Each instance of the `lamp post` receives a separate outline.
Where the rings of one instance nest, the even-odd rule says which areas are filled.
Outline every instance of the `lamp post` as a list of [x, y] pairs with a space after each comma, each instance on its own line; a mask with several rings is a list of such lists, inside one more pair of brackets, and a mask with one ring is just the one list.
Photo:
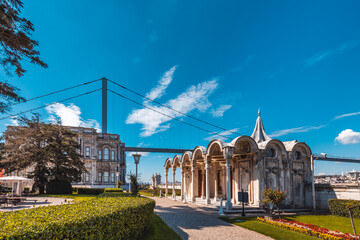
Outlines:
[[138, 178], [138, 165], [140, 160], [141, 154], [137, 154], [139, 153], [135, 154], [132, 154], [136, 165], [136, 178]]
[[117, 186], [115, 186], [121, 188], [121, 186], [118, 186], [119, 181], [119, 177], [120, 173], [118, 171], [115, 173], [116, 177], [116, 181], [115, 182]]
[[[315, 197], [316, 193], [315, 190], [314, 169], [315, 171], [314, 167], [314, 163], [319, 157], [318, 155], [314, 160], [314, 154], [311, 154], [310, 159], [311, 167], [311, 171], [312, 179], [311, 177], [312, 183], [312, 190], [313, 210], [316, 210], [316, 195]], [[327, 158], [327, 154], [325, 153], [321, 153], [321, 155], [323, 158]]]

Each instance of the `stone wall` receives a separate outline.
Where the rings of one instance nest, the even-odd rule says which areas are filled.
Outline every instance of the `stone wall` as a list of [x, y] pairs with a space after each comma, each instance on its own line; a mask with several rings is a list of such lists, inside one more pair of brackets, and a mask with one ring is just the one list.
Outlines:
[[316, 195], [316, 203], [317, 209], [329, 209], [328, 202], [329, 199], [345, 199], [360, 200], [360, 184], [332, 184], [334, 185], [326, 184], [317, 184], [315, 185]]

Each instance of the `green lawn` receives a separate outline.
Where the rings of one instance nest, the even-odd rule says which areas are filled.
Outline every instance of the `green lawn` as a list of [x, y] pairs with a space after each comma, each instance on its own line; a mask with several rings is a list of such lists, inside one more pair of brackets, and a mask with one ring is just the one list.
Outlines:
[[[303, 234], [291, 231], [264, 223], [258, 222], [256, 221], [256, 217], [241, 217], [234, 219], [230, 219], [226, 217], [221, 217], [221, 219], [236, 225], [239, 226], [249, 229], [271, 237], [277, 240], [290, 240], [288, 239], [295, 240], [296, 240], [319, 239], [314, 237], [313, 237]], [[242, 222], [236, 222], [236, 220], [242, 220]]]
[[93, 195], [77, 194], [63, 194], [59, 195], [45, 194], [39, 194], [38, 197], [52, 197], [67, 198], [74, 199], [75, 202], [81, 202], [79, 201], [89, 200], [94, 198], [98, 196], [97, 195]]
[[159, 216], [154, 213], [153, 214], [152, 216], [151, 227], [148, 233], [140, 239], [149, 240], [170, 240], [168, 239], [175, 240], [181, 240], [180, 236], [165, 223]]
[[[332, 230], [336, 230], [341, 232], [352, 233], [353, 233], [351, 222], [349, 217], [345, 217], [330, 215], [299, 215], [297, 216], [289, 216], [285, 217], [285, 219], [299, 221], [304, 223], [308, 223], [322, 227]], [[354, 224], [356, 228], [357, 232], [360, 232], [360, 219], [354, 219]]]
[[[318, 239], [313, 237], [300, 233], [295, 232], [278, 227], [273, 226], [265, 223], [257, 222], [255, 217], [241, 217], [233, 219], [226, 217], [222, 217], [221, 219], [236, 225], [258, 232], [276, 239]], [[295, 216], [283, 216], [284, 219], [299, 221], [304, 223], [308, 223], [322, 227], [332, 230], [336, 230], [342, 232], [353, 233], [351, 223], [349, 218], [345, 217], [336, 216], [330, 215], [299, 215]], [[360, 219], [354, 219], [354, 224], [358, 231], [360, 231]], [[242, 222], [238, 222], [235, 220], [243, 220]]]

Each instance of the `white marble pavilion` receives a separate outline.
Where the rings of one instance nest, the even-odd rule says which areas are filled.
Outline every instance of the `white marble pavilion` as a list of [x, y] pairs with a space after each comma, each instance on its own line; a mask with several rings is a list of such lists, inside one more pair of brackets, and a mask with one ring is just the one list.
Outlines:
[[239, 204], [238, 197], [238, 192], [242, 190], [248, 192], [249, 198], [249, 206], [260, 207], [262, 198], [261, 194], [264, 189], [268, 187], [288, 192], [288, 196], [284, 203], [285, 207], [292, 208], [312, 208], [311, 172], [310, 159], [312, 153], [308, 145], [303, 142], [292, 141], [282, 142], [276, 139], [272, 139], [266, 134], [260, 114], [260, 109], [254, 130], [251, 136], [240, 136], [236, 138], [229, 143], [215, 139], [210, 142], [207, 147], [198, 146], [192, 151], [188, 151], [180, 155], [175, 155], [174, 158], [168, 158], [165, 163], [166, 191], [166, 196], [168, 191], [168, 172], [170, 168], [173, 172], [173, 183], [175, 182], [175, 176], [177, 168], [181, 170], [181, 199], [194, 202], [201, 201], [210, 204], [217, 201], [221, 198], [226, 201], [226, 208], [231, 209], [233, 204]]

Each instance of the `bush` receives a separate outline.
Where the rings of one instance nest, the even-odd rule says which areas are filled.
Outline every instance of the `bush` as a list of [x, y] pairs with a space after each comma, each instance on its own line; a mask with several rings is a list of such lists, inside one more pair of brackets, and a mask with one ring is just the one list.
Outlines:
[[131, 193], [119, 192], [106, 192], [101, 194], [97, 197], [129, 197], [133, 195]]
[[91, 195], [98, 195], [104, 192], [104, 189], [98, 188], [77, 188], [77, 192], [78, 194]]
[[[335, 215], [349, 217], [349, 211], [347, 207], [346, 208], [346, 203], [353, 201], [355, 200], [334, 199], [331, 199], [328, 201], [330, 210], [333, 215]], [[351, 211], [352, 211], [352, 216], [355, 218], [360, 218], [360, 201], [356, 201], [358, 202], [358, 206], [354, 207]]]
[[105, 188], [104, 192], [123, 192], [123, 189], [121, 188]]
[[[131, 197], [111, 197], [105, 196], [86, 201], [70, 204], [36, 208], [20, 211], [2, 213], [0, 220], [0, 239], [11, 239], [15, 240], [26, 239], [137, 239], [150, 225], [151, 218], [155, 204], [153, 200], [147, 198]], [[104, 193], [107, 194], [116, 194], [114, 193]]]
[[46, 185], [46, 193], [49, 194], [72, 194], [72, 187], [70, 182], [69, 181], [61, 180], [50, 180]]

